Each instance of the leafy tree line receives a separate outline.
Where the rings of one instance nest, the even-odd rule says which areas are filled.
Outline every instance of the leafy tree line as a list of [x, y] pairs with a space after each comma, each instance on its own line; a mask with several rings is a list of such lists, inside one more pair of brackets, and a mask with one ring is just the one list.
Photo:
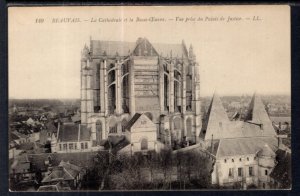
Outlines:
[[165, 150], [160, 153], [151, 152], [146, 155], [140, 154], [136, 154], [130, 157], [126, 156], [121, 156], [114, 160], [111, 164], [109, 175], [107, 176], [105, 189], [114, 190], [134, 190], [157, 189], [163, 190], [186, 189], [196, 189], [209, 188], [211, 181], [211, 174], [213, 161], [209, 158], [197, 152], [190, 151], [175, 155], [169, 150]]

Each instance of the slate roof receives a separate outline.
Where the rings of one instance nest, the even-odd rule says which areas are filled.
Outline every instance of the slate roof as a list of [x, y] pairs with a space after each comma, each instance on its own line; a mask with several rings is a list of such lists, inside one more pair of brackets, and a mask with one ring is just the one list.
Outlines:
[[[216, 93], [214, 93], [213, 97], [207, 112], [205, 121], [204, 122], [203, 126], [202, 131], [206, 131], [205, 137], [206, 141], [207, 139], [211, 139], [213, 133], [213, 137], [216, 138], [220, 138], [221, 136], [220, 134], [225, 131], [223, 131], [219, 129], [227, 130], [227, 127], [229, 123], [229, 119], [225, 110], [223, 106], [220, 98], [218, 94]], [[222, 127], [220, 127], [220, 123], [222, 123]]]
[[[119, 56], [129, 56], [130, 53], [133, 52], [137, 45], [138, 44], [142, 42], [141, 39], [144, 40], [148, 40], [145, 38], [139, 38], [140, 41], [136, 42], [111, 41], [109, 41], [91, 40], [91, 53], [94, 55], [103, 55], [104, 53], [109, 56], [114, 56], [118, 53]], [[153, 47], [158, 54], [163, 56], [165, 57], [170, 56], [171, 50], [172, 52], [172, 56], [175, 57], [180, 57], [180, 58], [187, 55], [185, 46], [182, 44], [176, 44], [156, 43], [151, 43]]]
[[138, 113], [136, 113], [130, 120], [127, 124], [125, 128], [125, 129], [130, 130], [130, 129], [140, 117], [142, 114]]
[[262, 150], [267, 143], [270, 148], [271, 148], [273, 152], [277, 150], [277, 145], [278, 143], [276, 138], [274, 137], [253, 137], [249, 138], [241, 138], [225, 139], [221, 139], [218, 148], [216, 156], [217, 158], [230, 156], [247, 155], [255, 154]]
[[278, 163], [277, 164], [270, 174], [270, 177], [274, 179], [274, 180], [283, 184], [285, 189], [291, 186], [292, 177], [291, 172], [291, 153], [288, 152], [281, 149], [278, 149], [276, 152], [276, 159]]
[[248, 112], [246, 116], [245, 121], [249, 121], [256, 124], [263, 124], [268, 126], [272, 125], [272, 123], [269, 116], [261, 99], [260, 95], [259, 95], [255, 93], [253, 96], [249, 105]]
[[87, 128], [87, 126], [79, 124], [70, 123], [66, 123], [64, 124], [59, 126], [58, 131], [58, 137], [57, 137], [59, 142], [68, 142], [85, 141], [89, 141], [90, 139], [91, 132], [90, 128]]
[[[254, 95], [251, 102], [249, 108], [249, 112], [246, 121], [230, 121], [219, 97], [217, 94], [214, 94], [213, 98], [209, 107], [203, 126], [200, 136], [206, 140], [210, 140], [212, 137], [212, 133], [214, 139], [231, 138], [254, 137], [273, 136], [277, 135], [271, 121], [270, 120], [262, 102], [258, 95]], [[203, 132], [206, 131], [206, 133]]]

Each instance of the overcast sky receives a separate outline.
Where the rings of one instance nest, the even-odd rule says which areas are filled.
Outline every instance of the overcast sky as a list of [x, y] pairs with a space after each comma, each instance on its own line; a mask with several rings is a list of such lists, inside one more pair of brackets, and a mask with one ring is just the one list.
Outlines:
[[[9, 8], [9, 98], [80, 98], [80, 52], [85, 43], [89, 44], [90, 35], [94, 39], [105, 40], [128, 41], [135, 42], [138, 37], [146, 37], [151, 43], [181, 43], [183, 39], [188, 47], [192, 43], [200, 66], [201, 82], [201, 96], [211, 96], [216, 89], [220, 95], [239, 94], [250, 94], [255, 91], [263, 94], [290, 93], [290, 15], [288, 6], [252, 6], [246, 7], [242, 6], [232, 7], [218, 6], [220, 7], [150, 7], [146, 8], [118, 7], [100, 7], [36, 8]], [[148, 18], [152, 16], [158, 18], [175, 19], [162, 22], [146, 22], [118, 23], [88, 22], [93, 18], [131, 18], [135, 21], [137, 17]], [[176, 17], [186, 18], [190, 16], [197, 18], [216, 17], [224, 17], [225, 21], [214, 21], [176, 22]], [[52, 23], [53, 18], [63, 18], [65, 17], [80, 18], [81, 23]], [[226, 22], [228, 17], [243, 17], [241, 21]], [[44, 18], [44, 23], [36, 24], [36, 18]], [[261, 21], [252, 21], [254, 16], [258, 16]]]

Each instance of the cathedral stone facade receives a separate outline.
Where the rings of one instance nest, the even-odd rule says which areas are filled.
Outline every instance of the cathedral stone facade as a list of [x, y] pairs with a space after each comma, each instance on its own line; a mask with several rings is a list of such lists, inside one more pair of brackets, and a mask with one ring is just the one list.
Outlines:
[[116, 136], [125, 135], [127, 124], [136, 113], [140, 114], [144, 114], [155, 124], [157, 133], [157, 140], [169, 146], [173, 145], [184, 140], [188, 140], [191, 142], [197, 142], [199, 137], [201, 126], [200, 84], [199, 65], [196, 60], [192, 45], [188, 51], [184, 42], [177, 44], [150, 43], [146, 38], [138, 38], [136, 42], [108, 41], [90, 40], [90, 46], [85, 46], [82, 51], [81, 56], [81, 124], [85, 125], [91, 129], [91, 140], [95, 143], [99, 143], [111, 136]]

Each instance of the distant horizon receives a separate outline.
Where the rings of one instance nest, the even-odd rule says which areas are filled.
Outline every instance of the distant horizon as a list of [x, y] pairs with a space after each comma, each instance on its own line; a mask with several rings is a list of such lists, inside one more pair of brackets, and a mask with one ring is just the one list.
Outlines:
[[[60, 98], [56, 97], [52, 98], [23, 98], [9, 97], [8, 100], [40, 100], [68, 100], [81, 99], [80, 97], [66, 98]], [[258, 93], [259, 95], [264, 96], [290, 96], [291, 98], [291, 94], [287, 93]], [[255, 93], [250, 94], [252, 93], [231, 94], [222, 94], [218, 93], [218, 94], [220, 97], [235, 96], [235, 97], [242, 96], [251, 96]], [[211, 95], [207, 95], [203, 96], [200, 95], [200, 98], [211, 97], [214, 95], [212, 93]]]

